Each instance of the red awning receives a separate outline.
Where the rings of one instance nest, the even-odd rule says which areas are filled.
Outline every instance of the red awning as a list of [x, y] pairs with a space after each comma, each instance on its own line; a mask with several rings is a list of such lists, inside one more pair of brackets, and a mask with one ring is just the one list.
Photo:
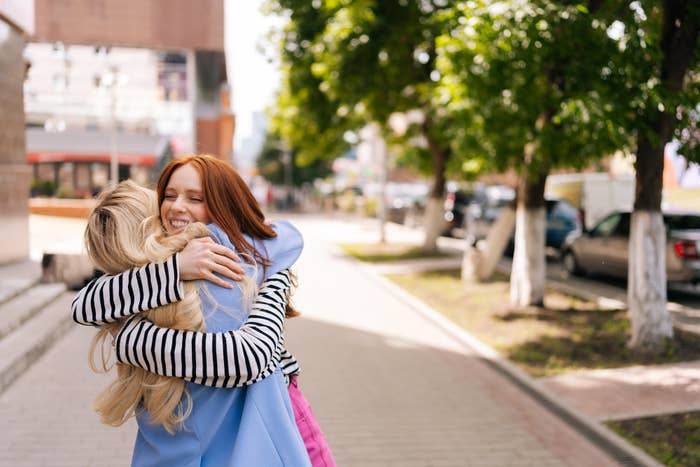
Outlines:
[[[56, 152], [27, 152], [27, 162], [32, 164], [39, 163], [72, 162], [99, 162], [110, 163], [110, 154], [104, 153], [78, 153]], [[118, 157], [119, 164], [128, 165], [139, 165], [151, 167], [155, 165], [157, 158], [155, 155], [147, 154], [119, 154]]]

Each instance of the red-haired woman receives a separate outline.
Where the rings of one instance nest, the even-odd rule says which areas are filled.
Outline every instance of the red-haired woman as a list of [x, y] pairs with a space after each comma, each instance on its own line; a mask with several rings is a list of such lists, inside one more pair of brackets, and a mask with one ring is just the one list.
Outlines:
[[[335, 466], [324, 436], [296, 384], [298, 369], [297, 361], [284, 349], [282, 333], [265, 327], [265, 321], [256, 316], [258, 326], [244, 321], [247, 316], [231, 312], [246, 304], [232, 284], [246, 268], [260, 271], [258, 282], [290, 267], [300, 254], [303, 242], [298, 231], [287, 222], [267, 223], [254, 197], [238, 173], [228, 164], [210, 156], [194, 155], [173, 160], [164, 169], [159, 180], [157, 190], [162, 225], [168, 233], [176, 233], [192, 222], [208, 223], [213, 239], [198, 239], [163, 264], [152, 264], [114, 276], [98, 279], [81, 290], [73, 304], [73, 319], [83, 324], [102, 324], [136, 314], [124, 327], [115, 340], [118, 360], [164, 376], [186, 378], [193, 400], [193, 409], [182, 430], [171, 436], [160, 427], [149, 424], [147, 414], [137, 414], [139, 432], [132, 461], [133, 465], [190, 465], [183, 460], [197, 458], [198, 465], [286, 465], [281, 463], [270, 464], [260, 456], [262, 433], [284, 423], [284, 410], [275, 412], [280, 397], [273, 380], [286, 378], [289, 384], [282, 400], [293, 414], [313, 466]], [[158, 327], [140, 318], [136, 313], [179, 299], [180, 280], [203, 279], [201, 297], [208, 333], [178, 332]], [[288, 302], [289, 289], [281, 289], [277, 301], [285, 303], [287, 317], [298, 314]], [[249, 339], [234, 340], [231, 335], [246, 328]], [[272, 409], [262, 413], [255, 408], [269, 398]], [[226, 246], [248, 260], [244, 268], [237, 264], [238, 258]], [[274, 449], [282, 453], [295, 447], [277, 444]]]

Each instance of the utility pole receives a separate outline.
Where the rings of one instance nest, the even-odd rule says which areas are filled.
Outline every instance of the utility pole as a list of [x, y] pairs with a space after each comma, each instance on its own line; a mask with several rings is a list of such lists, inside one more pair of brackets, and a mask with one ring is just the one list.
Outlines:
[[375, 160], [379, 161], [379, 194], [378, 213], [380, 228], [380, 244], [386, 244], [386, 229], [387, 207], [386, 197], [387, 175], [387, 163], [388, 165], [387, 148], [379, 126], [375, 123], [372, 134], [372, 144]]
[[116, 100], [116, 90], [118, 82], [117, 76], [118, 70], [116, 66], [110, 66], [109, 72], [103, 75], [103, 83], [105, 87], [109, 89], [110, 101], [110, 185], [114, 186], [119, 182], [118, 177], [118, 168], [117, 137]]
[[117, 130], [116, 117], [116, 87], [114, 83], [110, 90], [110, 118], [111, 122], [110, 137], [110, 183], [113, 187], [119, 182], [118, 177], [118, 160], [116, 134]]
[[283, 149], [282, 160], [284, 164], [284, 177], [286, 189], [286, 200], [285, 204], [287, 209], [291, 209], [293, 202], [293, 176], [292, 172], [293, 166], [293, 160], [291, 150], [287, 149]]

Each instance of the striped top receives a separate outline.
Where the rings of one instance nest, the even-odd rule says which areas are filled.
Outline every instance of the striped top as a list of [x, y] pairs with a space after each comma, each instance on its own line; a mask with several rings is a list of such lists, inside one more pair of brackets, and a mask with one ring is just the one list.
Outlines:
[[117, 360], [163, 376], [177, 377], [199, 384], [216, 387], [239, 387], [249, 385], [266, 377], [279, 366], [286, 378], [299, 372], [298, 362], [284, 347], [283, 324], [288, 292], [291, 285], [289, 271], [285, 270], [272, 275], [261, 285], [249, 316], [239, 329], [214, 333], [175, 330], [156, 326], [137, 313], [181, 300], [183, 295], [176, 254], [162, 263], [151, 263], [139, 268], [134, 268], [114, 276], [103, 276], [92, 281], [80, 291], [72, 303], [72, 314], [75, 322], [86, 325], [100, 325], [110, 323], [122, 318], [129, 318], [115, 340]]

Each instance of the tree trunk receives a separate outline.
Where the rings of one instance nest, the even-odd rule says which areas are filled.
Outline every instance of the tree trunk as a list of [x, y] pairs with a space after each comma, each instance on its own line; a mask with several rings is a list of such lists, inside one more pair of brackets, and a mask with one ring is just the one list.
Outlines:
[[444, 202], [441, 197], [437, 199], [432, 197], [428, 201], [424, 217], [425, 231], [424, 243], [422, 247], [423, 251], [429, 252], [433, 252], [437, 250], [437, 240], [440, 235], [445, 229], [444, 210]]
[[518, 187], [515, 236], [515, 244], [510, 283], [510, 297], [512, 305], [520, 307], [535, 305], [540, 307], [543, 303], [545, 280], [545, 220], [544, 191], [546, 175], [539, 175], [529, 176], [526, 169], [519, 179]]
[[[665, 256], [666, 236], [662, 215], [660, 211], [661, 201], [663, 158], [663, 149], [668, 135], [654, 145], [644, 133], [640, 133], [635, 165], [637, 178], [634, 211], [632, 215], [629, 248], [628, 281], [628, 312], [631, 323], [632, 333], [628, 346], [639, 354], [652, 354], [658, 351], [664, 339], [674, 337], [670, 314], [667, 309]], [[661, 120], [660, 115], [656, 128], [661, 133]]]
[[[628, 346], [639, 353], [658, 353], [664, 339], [673, 337], [672, 321], [667, 308], [665, 254], [666, 235], [661, 212], [661, 202], [664, 146], [671, 138], [673, 133], [675, 107], [662, 110], [654, 109], [646, 116], [651, 135], [645, 129], [639, 130], [637, 154], [635, 165], [637, 177], [634, 210], [631, 224], [628, 278], [628, 298], [629, 314], [632, 326], [632, 335]], [[661, 44], [662, 58], [660, 70], [660, 85], [666, 96], [673, 98], [682, 92], [684, 79], [696, 47], [700, 27], [693, 2], [665, 0]]]
[[462, 279], [465, 284], [486, 281], [492, 276], [499, 261], [501, 259], [511, 237], [515, 223], [515, 209], [511, 206], [507, 206], [502, 212], [496, 221], [489, 230], [486, 240], [480, 241], [474, 248], [467, 239], [462, 265]]
[[422, 131], [428, 143], [428, 147], [432, 157], [434, 178], [426, 211], [425, 220], [425, 238], [422, 250], [426, 252], [432, 252], [437, 250], [437, 239], [444, 228], [444, 208], [445, 176], [446, 165], [451, 153], [449, 146], [443, 145], [431, 135], [431, 122], [427, 115], [422, 126]]
[[633, 213], [631, 224], [631, 234], [629, 252], [628, 304], [632, 327], [632, 337], [628, 345], [637, 352], [645, 354], [655, 354], [664, 339], [673, 337], [672, 321], [666, 307], [666, 270], [665, 266], [666, 234], [661, 213], [657, 211], [642, 211], [638, 210]]

